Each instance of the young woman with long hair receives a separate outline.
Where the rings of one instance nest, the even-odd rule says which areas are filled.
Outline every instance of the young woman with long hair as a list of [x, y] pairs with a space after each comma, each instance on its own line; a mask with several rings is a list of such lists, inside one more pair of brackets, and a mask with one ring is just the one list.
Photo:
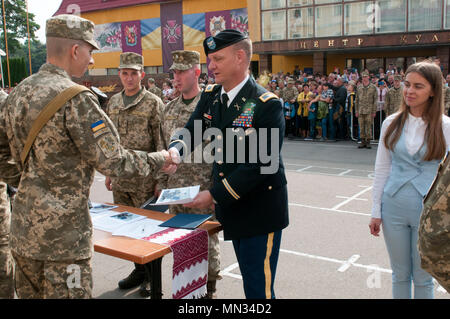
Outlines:
[[420, 62], [410, 66], [406, 72], [403, 93], [403, 100], [398, 112], [391, 115], [383, 123], [377, 152], [373, 190], [373, 200], [372, 217], [369, 227], [372, 235], [379, 236], [381, 223], [383, 227], [383, 232], [392, 270], [392, 292], [394, 298], [412, 298], [412, 281], [414, 285], [414, 298], [433, 298], [433, 278], [420, 267], [420, 258], [417, 247], [419, 221], [423, 205], [422, 201], [436, 175], [439, 163], [444, 157], [450, 146], [450, 118], [444, 115], [442, 74], [438, 66], [429, 62]]

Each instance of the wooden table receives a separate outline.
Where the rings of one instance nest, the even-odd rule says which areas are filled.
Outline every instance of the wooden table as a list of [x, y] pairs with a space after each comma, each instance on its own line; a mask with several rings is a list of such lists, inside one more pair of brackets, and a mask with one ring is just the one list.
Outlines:
[[[170, 247], [168, 246], [122, 236], [114, 236], [109, 232], [94, 229], [94, 234], [93, 238], [94, 244], [94, 251], [133, 262], [144, 265], [146, 270], [146, 274], [151, 286], [151, 299], [162, 299], [161, 268], [162, 257], [167, 254], [171, 253]], [[122, 212], [126, 211], [145, 216], [151, 219], [165, 221], [176, 215], [120, 205], [112, 204], [118, 207], [112, 211]], [[221, 224], [217, 222], [208, 221], [199, 226], [199, 228], [208, 231], [209, 235], [219, 232], [222, 228]]]

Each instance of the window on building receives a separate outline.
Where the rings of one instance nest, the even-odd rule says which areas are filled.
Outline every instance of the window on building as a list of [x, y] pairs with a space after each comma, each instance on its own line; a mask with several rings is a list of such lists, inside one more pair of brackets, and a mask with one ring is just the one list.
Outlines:
[[444, 24], [444, 28], [446, 29], [450, 29], [450, 0], [445, 0], [445, 11], [444, 20], [445, 18]]
[[284, 40], [286, 36], [286, 10], [281, 10], [279, 11], [274, 11], [262, 12], [262, 17], [263, 41], [272, 40]]
[[261, 6], [262, 10], [273, 9], [285, 8], [286, 6], [286, 0], [262, 0], [262, 4]]
[[376, 2], [375, 9], [376, 10], [375, 16], [378, 20], [375, 21], [375, 33], [406, 32], [406, 10], [407, 0], [380, 0]]
[[343, 1], [340, 0], [315, 0], [315, 4], [317, 5], [318, 4], [324, 4], [335, 3], [339, 3]]
[[288, 0], [288, 7], [297, 7], [302, 6], [311, 5], [313, 4], [313, 0]]
[[107, 68], [107, 73], [108, 77], [110, 75], [118, 75], [118, 68]]
[[409, 0], [409, 21], [408, 19], [409, 31], [415, 31], [438, 30], [441, 28], [442, 16], [442, 0]]
[[288, 10], [288, 38], [292, 39], [301, 38], [312, 38], [314, 35], [314, 31], [313, 27], [314, 23], [314, 16], [313, 7], [303, 8], [292, 9]]
[[344, 34], [347, 35], [368, 34], [373, 33], [373, 29], [375, 22], [374, 6], [372, 2], [359, 2], [357, 3], [345, 4], [344, 29]]
[[144, 67], [144, 72], [147, 74], [157, 74], [158, 72], [158, 67], [154, 66], [148, 66]]
[[326, 6], [322, 6], [316, 7], [316, 11], [315, 36], [317, 37], [338, 36], [342, 36], [342, 27], [341, 29], [342, 21], [342, 5], [330, 5]]

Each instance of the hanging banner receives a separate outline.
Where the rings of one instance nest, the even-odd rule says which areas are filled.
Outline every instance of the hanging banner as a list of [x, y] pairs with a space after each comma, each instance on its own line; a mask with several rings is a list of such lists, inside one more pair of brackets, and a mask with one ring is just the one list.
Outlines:
[[214, 36], [221, 31], [232, 28], [231, 27], [231, 20], [230, 11], [217, 11], [213, 12], [206, 12], [205, 15], [206, 37], [210, 36]]
[[122, 51], [122, 42], [121, 37], [122, 39], [121, 23], [110, 23], [106, 24], [96, 25], [94, 31], [94, 36], [100, 50], [96, 51], [97, 53], [112, 52], [118, 52]]
[[237, 30], [247, 35], [248, 36], [249, 35], [248, 18], [248, 13], [247, 8], [242, 8], [240, 9], [230, 10], [231, 24], [231, 29]]
[[205, 38], [205, 13], [199, 13], [197, 14], [183, 15], [183, 24], [184, 46], [189, 47], [202, 46]]
[[162, 43], [163, 65], [163, 71], [168, 73], [173, 61], [171, 52], [177, 50], [184, 50], [183, 39], [183, 26], [182, 3], [180, 0], [179, 2], [167, 3], [161, 3], [160, 7], [161, 27], [161, 32], [162, 34], [161, 39]]
[[154, 18], [150, 19], [141, 20], [141, 32], [142, 50], [148, 50], [161, 49], [162, 46], [161, 41], [161, 22], [160, 18]]
[[133, 52], [138, 54], [142, 54], [141, 33], [141, 25], [139, 20], [133, 21], [122, 22], [121, 26], [122, 32], [122, 52]]

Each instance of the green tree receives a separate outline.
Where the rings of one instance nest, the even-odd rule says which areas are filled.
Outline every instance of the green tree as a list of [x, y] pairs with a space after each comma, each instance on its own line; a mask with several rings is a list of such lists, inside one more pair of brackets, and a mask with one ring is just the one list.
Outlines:
[[[11, 86], [15, 86], [28, 76], [28, 73], [26, 67], [25, 59], [23, 58], [11, 58], [9, 61], [10, 66], [11, 82]], [[5, 76], [5, 84], [7, 87], [8, 83], [8, 73], [6, 64], [6, 60], [2, 60], [4, 76]]]
[[[0, 48], [5, 50], [5, 41], [3, 19], [4, 15], [6, 19], [6, 26], [8, 37], [7, 36], [9, 54], [13, 56], [20, 51], [22, 46], [19, 40], [28, 39], [27, 29], [27, 25], [26, 2], [23, 0], [1, 0], [2, 4], [4, 3], [5, 8], [5, 12], [3, 12], [3, 5], [1, 8], [0, 35], [1, 40], [0, 43]], [[41, 27], [34, 21], [35, 15], [31, 13], [28, 14], [29, 22], [30, 37], [32, 40], [36, 40], [35, 32]]]
[[[39, 69], [46, 61], [46, 45], [41, 42], [36, 40], [31, 40], [31, 54], [32, 74], [37, 73]], [[12, 57], [21, 57], [25, 59], [27, 72], [29, 72], [29, 63], [28, 54], [29, 56], [28, 40], [21, 46], [21, 50], [16, 54]]]

